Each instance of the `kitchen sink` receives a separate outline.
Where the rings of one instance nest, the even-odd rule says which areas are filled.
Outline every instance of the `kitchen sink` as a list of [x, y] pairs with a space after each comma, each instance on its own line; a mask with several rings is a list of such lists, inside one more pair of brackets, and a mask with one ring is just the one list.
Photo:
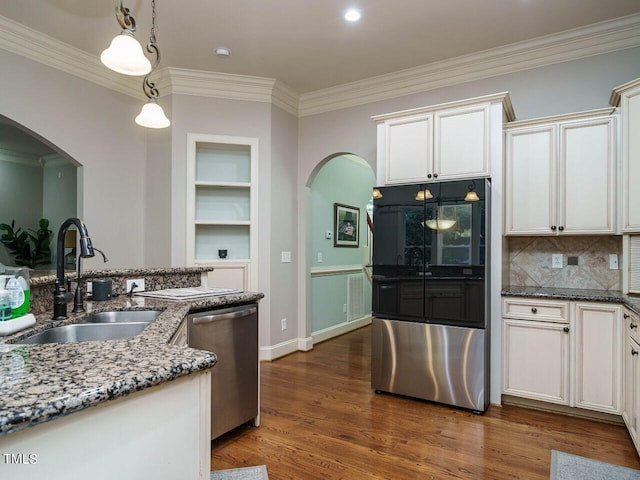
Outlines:
[[81, 323], [102, 324], [125, 323], [145, 322], [147, 323], [155, 320], [162, 312], [158, 310], [133, 310], [129, 311], [115, 311], [93, 312], [81, 321]]
[[17, 343], [22, 344], [68, 343], [92, 341], [100, 341], [130, 338], [140, 333], [148, 326], [149, 322], [131, 322], [129, 323], [104, 323], [100, 324], [96, 323], [75, 324], [50, 328], [44, 331], [28, 337]]

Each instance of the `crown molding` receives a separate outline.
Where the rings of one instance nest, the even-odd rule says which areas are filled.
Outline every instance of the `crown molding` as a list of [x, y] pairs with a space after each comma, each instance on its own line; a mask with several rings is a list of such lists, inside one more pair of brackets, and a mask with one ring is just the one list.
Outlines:
[[640, 87], [640, 77], [617, 87], [613, 89], [610, 97], [609, 104], [615, 107], [620, 107], [621, 96], [626, 92], [632, 89]]
[[504, 124], [504, 129], [508, 130], [525, 127], [530, 127], [540, 125], [546, 125], [550, 123], [567, 122], [603, 116], [608, 116], [615, 113], [615, 107], [607, 107], [603, 108], [565, 114], [529, 119], [515, 121], [511, 121]]
[[[276, 79], [172, 68], [161, 68], [157, 82], [162, 97], [171, 93], [270, 103], [298, 117], [308, 116], [384, 100], [458, 84], [640, 46], [640, 13], [621, 18], [476, 53], [436, 62], [422, 66], [299, 95], [295, 91]], [[138, 99], [143, 98], [139, 77], [128, 77], [113, 72], [102, 65], [99, 58], [4, 17], [0, 16], [0, 48], [99, 85]]]
[[0, 15], [0, 48], [88, 81], [133, 97], [140, 98], [140, 78], [121, 75], [106, 68], [97, 57], [39, 32]]
[[2, 148], [0, 148], [0, 160], [5, 162], [18, 164], [30, 167], [42, 168], [42, 162], [40, 161], [40, 157], [11, 150]]
[[413, 68], [300, 95], [299, 117], [307, 116], [384, 100], [443, 87], [578, 59], [619, 50], [640, 46], [640, 13], [567, 31], [476, 53], [445, 60]]
[[278, 80], [269, 78], [182, 69], [169, 67], [165, 69], [169, 82], [169, 91], [173, 94], [201, 96], [266, 103], [271, 103], [296, 116], [297, 116], [298, 96], [293, 90]]

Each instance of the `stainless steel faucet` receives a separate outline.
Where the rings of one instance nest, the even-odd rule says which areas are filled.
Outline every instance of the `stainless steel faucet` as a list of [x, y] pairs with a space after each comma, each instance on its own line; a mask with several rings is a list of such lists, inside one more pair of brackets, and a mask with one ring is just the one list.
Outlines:
[[53, 320], [63, 320], [67, 318], [67, 306], [66, 291], [64, 277], [64, 241], [67, 230], [74, 224], [80, 234], [80, 248], [81, 252], [80, 257], [85, 258], [94, 257], [94, 252], [88, 232], [83, 222], [78, 218], [68, 218], [61, 226], [58, 233], [57, 242], [57, 247], [56, 268], [57, 272], [55, 284], [54, 299], [54, 307]]

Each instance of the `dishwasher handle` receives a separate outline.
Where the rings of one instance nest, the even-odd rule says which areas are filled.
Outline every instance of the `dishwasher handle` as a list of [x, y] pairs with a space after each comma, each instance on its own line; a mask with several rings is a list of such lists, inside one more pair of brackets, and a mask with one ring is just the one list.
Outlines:
[[256, 313], [258, 308], [254, 306], [249, 308], [225, 313], [197, 316], [193, 317], [193, 324], [203, 324], [223, 320], [231, 319], [248, 316]]

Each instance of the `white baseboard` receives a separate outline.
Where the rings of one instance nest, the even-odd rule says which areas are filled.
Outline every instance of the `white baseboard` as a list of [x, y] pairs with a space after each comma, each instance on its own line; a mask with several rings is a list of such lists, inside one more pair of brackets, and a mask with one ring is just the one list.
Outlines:
[[372, 316], [370, 314], [349, 322], [344, 322], [340, 324], [326, 328], [322, 330], [312, 333], [313, 345], [321, 342], [338, 336], [360, 328], [370, 324], [372, 320]]
[[314, 345], [316, 344], [360, 328], [370, 324], [372, 319], [371, 314], [350, 322], [344, 322], [338, 325], [332, 326], [314, 333], [310, 337], [293, 339], [271, 346], [260, 347], [260, 361], [271, 361], [297, 351], [307, 351], [312, 350]]

